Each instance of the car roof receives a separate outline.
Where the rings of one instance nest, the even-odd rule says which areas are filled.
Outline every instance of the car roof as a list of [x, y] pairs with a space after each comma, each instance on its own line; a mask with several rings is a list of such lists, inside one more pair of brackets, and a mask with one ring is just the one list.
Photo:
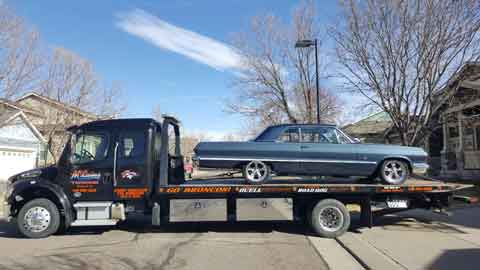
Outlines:
[[308, 128], [329, 127], [336, 127], [336, 125], [328, 124], [280, 124], [278, 125], [273, 125], [268, 127], [261, 132], [254, 140], [255, 141], [269, 141], [277, 139], [286, 129], [291, 128], [303, 128], [307, 127]]
[[334, 124], [323, 124], [325, 123], [317, 124], [309, 124], [302, 123], [298, 124], [283, 124], [273, 125], [269, 127], [336, 127], [336, 125]]

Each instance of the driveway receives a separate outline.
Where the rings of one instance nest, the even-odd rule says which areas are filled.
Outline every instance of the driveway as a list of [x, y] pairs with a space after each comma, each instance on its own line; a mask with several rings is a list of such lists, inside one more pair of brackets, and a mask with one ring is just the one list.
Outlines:
[[4, 222], [0, 223], [0, 269], [34, 270], [39, 269], [113, 269], [117, 270], [128, 269], [265, 269], [279, 270], [284, 269], [328, 269], [327, 265], [306, 236], [308, 232], [301, 226], [288, 222], [247, 222], [228, 224], [220, 222], [200, 223], [179, 223], [166, 227], [154, 228], [148, 225], [149, 219], [139, 217], [114, 229], [75, 229], [68, 235], [56, 236], [36, 240], [19, 238], [14, 226]]
[[[452, 210], [454, 216], [448, 217], [421, 210], [415, 210], [379, 218], [372, 229], [358, 227], [354, 216], [352, 227], [348, 233], [336, 240], [315, 237], [306, 226], [289, 222], [240, 222], [233, 224], [222, 222], [191, 223], [183, 222], [157, 228], [150, 226], [147, 218], [139, 217], [113, 228], [75, 228], [66, 235], [34, 240], [20, 238], [14, 226], [0, 221], [0, 269], [66, 269], [268, 269], [346, 269], [379, 269], [383, 270], [396, 269], [477, 269], [476, 262], [480, 256], [480, 206], [474, 205]], [[276, 206], [276, 215], [286, 215], [286, 209]]]
[[480, 205], [470, 205], [459, 208], [453, 209], [450, 217], [423, 210], [414, 210], [395, 215], [384, 216], [376, 220], [375, 225], [372, 229], [364, 228], [353, 228], [347, 233], [338, 239], [339, 243], [350, 252], [364, 265], [371, 269], [423, 269], [446, 270], [453, 269], [458, 270], [479, 269], [477, 262], [480, 257]]

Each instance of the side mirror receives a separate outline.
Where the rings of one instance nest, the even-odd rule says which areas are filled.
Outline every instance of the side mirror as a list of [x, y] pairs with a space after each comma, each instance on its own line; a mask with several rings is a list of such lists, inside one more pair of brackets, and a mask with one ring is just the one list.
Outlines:
[[353, 142], [356, 143], [361, 143], [361, 140], [358, 138], [353, 138]]

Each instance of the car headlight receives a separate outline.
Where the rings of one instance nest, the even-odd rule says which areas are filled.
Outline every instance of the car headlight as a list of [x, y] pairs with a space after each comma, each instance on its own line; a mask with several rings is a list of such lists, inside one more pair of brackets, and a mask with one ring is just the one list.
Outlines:
[[40, 170], [30, 170], [32, 171], [28, 171], [23, 173], [18, 176], [21, 178], [32, 178], [40, 176], [42, 173], [42, 171]]

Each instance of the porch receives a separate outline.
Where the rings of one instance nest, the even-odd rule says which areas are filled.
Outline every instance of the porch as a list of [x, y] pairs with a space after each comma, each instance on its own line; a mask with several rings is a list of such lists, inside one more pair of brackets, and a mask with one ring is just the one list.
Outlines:
[[441, 175], [447, 177], [457, 177], [466, 180], [480, 180], [480, 99], [476, 99], [472, 101], [452, 107], [444, 111], [441, 117], [443, 132], [443, 148], [441, 152]]

